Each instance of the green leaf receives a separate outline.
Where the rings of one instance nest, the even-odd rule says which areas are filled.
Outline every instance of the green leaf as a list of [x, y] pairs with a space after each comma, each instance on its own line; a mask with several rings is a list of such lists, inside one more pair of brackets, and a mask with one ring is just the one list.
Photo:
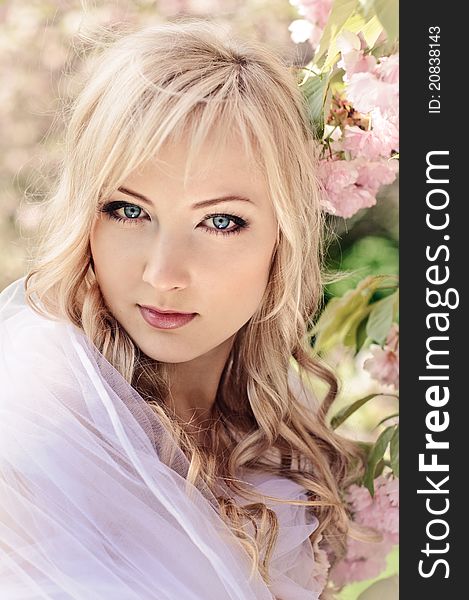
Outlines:
[[360, 13], [356, 12], [350, 16], [340, 29], [337, 30], [331, 39], [325, 60], [323, 64], [322, 68], [326, 70], [331, 68], [335, 64], [339, 57], [339, 49], [337, 45], [337, 40], [340, 34], [344, 31], [349, 31], [357, 34], [362, 30], [366, 23], [366, 21]]
[[318, 65], [321, 63], [321, 59], [325, 56], [329, 49], [331, 42], [335, 40], [347, 21], [356, 11], [359, 5], [359, 0], [334, 0], [332, 6], [330, 14], [322, 35], [319, 46], [313, 59], [313, 63]]
[[383, 30], [383, 26], [375, 15], [365, 24], [361, 31], [369, 49], [370, 48], [371, 50], [374, 46], [380, 35]]
[[398, 39], [399, 33], [399, 0], [359, 0], [360, 5], [365, 16], [370, 16], [373, 14], [377, 16], [380, 22], [386, 31], [388, 40], [392, 42]]
[[358, 352], [365, 344], [368, 339], [366, 332], [367, 318], [364, 318], [360, 323], [356, 331], [356, 351]]
[[330, 300], [323, 311], [312, 332], [316, 337], [314, 347], [317, 352], [325, 351], [337, 344], [343, 344], [348, 332], [351, 327], [357, 327], [360, 321], [368, 315], [370, 308], [368, 304], [375, 290], [379, 285], [378, 281], [370, 276], [362, 280], [355, 289], [349, 290], [341, 297], [335, 297]]
[[329, 84], [329, 73], [325, 74], [313, 74], [306, 78], [299, 86], [307, 101], [308, 107], [309, 119], [317, 138], [321, 140], [324, 130], [324, 110]]
[[399, 296], [397, 291], [373, 304], [367, 323], [366, 330], [368, 336], [379, 344], [383, 345], [390, 329], [394, 318], [396, 300]]
[[340, 51], [337, 45], [337, 40], [340, 34], [344, 31], [349, 31], [356, 34], [362, 33], [369, 48], [372, 48], [382, 31], [383, 27], [375, 15], [368, 19], [364, 18], [361, 14], [357, 13], [350, 16], [349, 18], [331, 41], [330, 44], [325, 61], [322, 67], [325, 70], [330, 69], [335, 63], [338, 60]]
[[364, 485], [369, 490], [371, 495], [374, 496], [374, 483], [376, 468], [378, 464], [383, 457], [389, 443], [395, 431], [395, 426], [392, 426], [385, 429], [378, 438], [370, 454], [367, 468], [364, 479]]
[[357, 400], [350, 405], [347, 406], [342, 409], [335, 415], [331, 419], [330, 424], [333, 430], [338, 427], [348, 418], [362, 406], [372, 399], [378, 396], [383, 395], [374, 393]]
[[398, 0], [376, 0], [374, 2], [376, 14], [381, 23], [386, 31], [389, 40], [392, 41], [397, 40], [399, 36], [399, 4]]
[[357, 330], [361, 322], [368, 317], [371, 310], [375, 309], [379, 301], [369, 305], [369, 303], [374, 293], [389, 282], [389, 276], [367, 276], [359, 282], [355, 288], [347, 291], [343, 296], [331, 298], [310, 333], [315, 336], [314, 348], [317, 353], [324, 352], [337, 345], [345, 345], [356, 347]]
[[381, 459], [377, 464], [375, 468], [374, 478], [376, 479], [377, 477], [381, 475], [383, 471], [387, 461], [386, 461], [383, 459]]
[[398, 479], [399, 477], [399, 426], [397, 425], [396, 427], [390, 443], [390, 455], [391, 465], [393, 472]]

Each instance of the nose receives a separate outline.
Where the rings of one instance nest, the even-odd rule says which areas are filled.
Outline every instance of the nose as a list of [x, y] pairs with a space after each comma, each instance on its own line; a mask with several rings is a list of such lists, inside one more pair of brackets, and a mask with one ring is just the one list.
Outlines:
[[191, 279], [190, 272], [190, 249], [187, 240], [185, 241], [179, 236], [169, 233], [164, 234], [160, 231], [158, 234], [156, 242], [151, 245], [148, 256], [145, 263], [143, 274], [143, 281], [149, 284], [156, 289], [163, 291], [187, 288], [190, 284]]

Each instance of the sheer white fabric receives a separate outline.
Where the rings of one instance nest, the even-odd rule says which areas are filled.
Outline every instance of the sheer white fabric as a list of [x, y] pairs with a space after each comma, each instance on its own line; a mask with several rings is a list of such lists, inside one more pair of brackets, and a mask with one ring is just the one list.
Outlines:
[[[309, 537], [319, 523], [305, 508], [271, 503], [280, 520], [280, 532], [272, 564], [272, 583], [269, 588], [257, 573], [250, 579], [250, 558], [217, 513], [217, 502], [210, 490], [194, 488], [185, 479], [189, 462], [144, 400], [103, 357], [80, 330], [69, 323], [47, 319], [34, 312], [24, 301], [24, 277], [0, 293], [0, 598], [7, 600], [29, 600], [35, 598], [95, 600], [169, 599], [173, 600], [270, 599], [290, 600], [317, 599], [324, 584], [318, 576]], [[304, 491], [293, 481], [252, 472], [246, 479], [261, 492], [282, 498], [306, 498]]]

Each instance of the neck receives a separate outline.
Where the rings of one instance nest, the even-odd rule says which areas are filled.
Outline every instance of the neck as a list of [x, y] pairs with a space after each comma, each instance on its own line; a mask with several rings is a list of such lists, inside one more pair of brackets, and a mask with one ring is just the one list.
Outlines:
[[208, 353], [193, 360], [182, 363], [171, 363], [168, 370], [170, 395], [167, 401], [168, 405], [182, 421], [189, 432], [198, 436], [204, 428], [210, 427], [211, 417], [217, 394], [222, 374], [230, 354], [235, 336], [233, 336]]

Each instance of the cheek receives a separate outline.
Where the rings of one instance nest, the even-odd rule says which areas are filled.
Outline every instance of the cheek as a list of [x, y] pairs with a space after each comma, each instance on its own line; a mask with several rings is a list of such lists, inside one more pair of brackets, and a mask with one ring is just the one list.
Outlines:
[[119, 241], [113, 233], [104, 223], [98, 225], [92, 230], [90, 238], [90, 245], [94, 263], [94, 270], [96, 277], [105, 296], [107, 292], [117, 290], [125, 281], [129, 281], [129, 275], [131, 272], [130, 265], [135, 264], [132, 255], [128, 252], [132, 246]]
[[243, 244], [233, 244], [234, 250], [228, 254], [218, 255], [211, 263], [213, 268], [206, 270], [206, 289], [217, 290], [217, 296], [225, 305], [230, 305], [238, 312], [248, 312], [253, 313], [257, 308], [262, 298], [268, 282], [270, 265], [274, 242], [270, 245], [249, 242]]

